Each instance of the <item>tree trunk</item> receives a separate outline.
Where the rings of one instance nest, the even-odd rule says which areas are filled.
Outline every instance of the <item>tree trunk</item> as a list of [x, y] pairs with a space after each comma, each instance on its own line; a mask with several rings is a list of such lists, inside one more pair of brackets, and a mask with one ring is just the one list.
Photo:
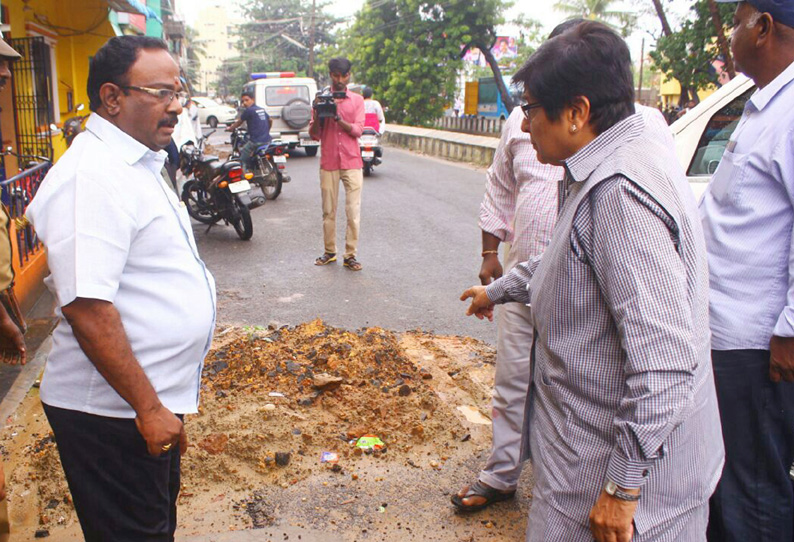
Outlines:
[[672, 31], [668, 21], [667, 20], [665, 12], [660, 0], [652, 0], [656, 11], [661, 23], [662, 27], [663, 34], [666, 36], [672, 35]]
[[[672, 30], [667, 19], [661, 0], [652, 0], [654, 6], [662, 27], [663, 36], [669, 36], [672, 34]], [[697, 94], [695, 90], [685, 86], [679, 81], [681, 92], [679, 99], [679, 106], [682, 107], [689, 101], [689, 95], [692, 94], [697, 101]]]
[[505, 84], [497, 61], [493, 55], [490, 47], [486, 47], [479, 43], [474, 43], [472, 45], [478, 47], [485, 57], [491, 69], [494, 76], [495, 82], [500, 93], [503, 102], [509, 114], [515, 106], [507, 88]]
[[730, 78], [733, 79], [736, 75], [735, 69], [728, 42], [724, 34], [724, 27], [717, 4], [715, 0], [708, 0], [708, 4], [716, 34], [718, 45], [721, 53], [725, 61], [725, 68]]

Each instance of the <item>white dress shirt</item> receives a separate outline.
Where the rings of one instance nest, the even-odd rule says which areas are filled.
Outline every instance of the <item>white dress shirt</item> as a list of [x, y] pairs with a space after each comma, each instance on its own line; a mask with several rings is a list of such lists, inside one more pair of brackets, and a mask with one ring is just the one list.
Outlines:
[[[201, 369], [211, 341], [215, 315], [215, 282], [199, 257], [186, 210], [160, 176], [166, 153], [154, 152], [95, 113], [88, 120], [85, 130], [47, 175], [26, 213], [47, 249], [50, 276], [44, 281], [57, 299], [58, 313], [78, 297], [111, 301], [120, 314], [132, 350], [163, 404], [173, 412], [184, 414], [197, 412]], [[67, 321], [62, 318], [55, 332], [41, 387], [41, 399], [47, 405], [109, 417], [134, 418], [135, 412], [104, 379], [80, 347]]]
[[750, 349], [769, 350], [771, 336], [794, 337], [794, 256], [792, 249], [794, 218], [794, 62], [768, 85], [754, 93], [746, 105], [743, 116], [731, 137], [719, 166], [705, 192], [699, 207], [709, 255], [710, 281], [710, 311], [713, 348], [717, 350]]

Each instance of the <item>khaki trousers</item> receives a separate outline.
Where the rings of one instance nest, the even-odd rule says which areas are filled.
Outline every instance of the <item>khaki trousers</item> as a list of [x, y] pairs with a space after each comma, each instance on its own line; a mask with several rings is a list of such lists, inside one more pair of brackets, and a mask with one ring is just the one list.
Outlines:
[[361, 192], [363, 184], [363, 174], [361, 169], [335, 170], [326, 170], [320, 169], [320, 174], [322, 199], [323, 225], [325, 252], [336, 254], [336, 217], [340, 179], [345, 186], [345, 206], [347, 222], [345, 251], [344, 258], [355, 256], [359, 237]]

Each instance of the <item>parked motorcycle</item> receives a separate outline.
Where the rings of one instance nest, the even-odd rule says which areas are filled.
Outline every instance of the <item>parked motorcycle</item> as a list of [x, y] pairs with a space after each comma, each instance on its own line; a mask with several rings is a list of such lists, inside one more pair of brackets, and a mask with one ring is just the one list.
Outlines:
[[183, 186], [181, 198], [185, 204], [189, 215], [196, 220], [211, 227], [222, 220], [233, 226], [240, 239], [249, 240], [253, 234], [253, 227], [249, 207], [251, 203], [250, 191], [252, 174], [244, 174], [241, 164], [235, 160], [221, 162], [218, 157], [203, 154], [203, 138], [197, 146], [190, 143], [183, 146], [180, 152], [180, 169], [188, 179]]
[[[78, 114], [66, 120], [63, 124], [62, 132], [68, 148], [71, 145], [75, 137], [84, 130], [83, 125], [84, 120], [90, 115], [80, 115]], [[83, 111], [85, 107], [83, 104], [79, 104], [75, 109], [76, 113]]]
[[[280, 195], [283, 183], [289, 182], [292, 178], [284, 173], [288, 156], [289, 144], [283, 143], [278, 139], [274, 138], [271, 142], [258, 148], [255, 154], [253, 177], [252, 182], [259, 187], [265, 199], [274, 200]], [[239, 128], [232, 133], [231, 142], [233, 149], [232, 158], [239, 159], [241, 149], [248, 140], [248, 135], [246, 130]]]
[[359, 144], [363, 165], [363, 176], [370, 176], [374, 167], [382, 163], [383, 150], [380, 141], [380, 134], [374, 129], [370, 127], [365, 127], [359, 140]]

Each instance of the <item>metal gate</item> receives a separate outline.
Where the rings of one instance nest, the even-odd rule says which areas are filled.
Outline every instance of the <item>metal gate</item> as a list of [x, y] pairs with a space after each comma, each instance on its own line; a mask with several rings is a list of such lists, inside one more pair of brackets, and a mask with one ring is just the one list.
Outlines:
[[17, 152], [22, 155], [46, 157], [49, 161], [53, 159], [53, 146], [50, 126], [53, 121], [54, 111], [52, 91], [52, 72], [50, 48], [43, 37], [8, 39], [11, 46], [23, 57], [11, 63], [13, 97], [16, 115]]

